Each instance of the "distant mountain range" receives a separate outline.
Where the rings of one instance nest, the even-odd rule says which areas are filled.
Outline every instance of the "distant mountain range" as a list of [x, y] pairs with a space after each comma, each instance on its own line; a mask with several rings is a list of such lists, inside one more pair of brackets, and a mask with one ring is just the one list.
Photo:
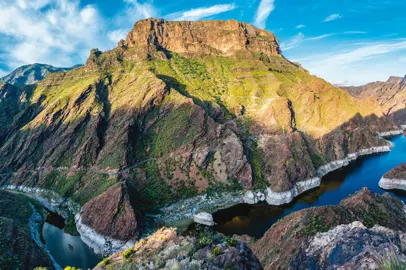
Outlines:
[[359, 99], [365, 100], [367, 99], [378, 102], [382, 109], [383, 113], [389, 116], [399, 125], [406, 125], [406, 114], [405, 110], [406, 102], [406, 77], [401, 77], [392, 76], [388, 80], [384, 82], [380, 81], [372, 82], [362, 86], [354, 87], [341, 87], [353, 96]]
[[72, 67], [65, 68], [55, 67], [50, 65], [44, 64], [34, 63], [36, 64], [25, 65], [18, 68], [13, 71], [9, 74], [1, 78], [0, 77], [0, 81], [6, 82], [12, 84], [19, 85], [23, 85], [34, 84], [43, 79], [50, 73], [59, 72], [63, 71], [64, 72], [82, 66], [80, 65], [76, 65]]

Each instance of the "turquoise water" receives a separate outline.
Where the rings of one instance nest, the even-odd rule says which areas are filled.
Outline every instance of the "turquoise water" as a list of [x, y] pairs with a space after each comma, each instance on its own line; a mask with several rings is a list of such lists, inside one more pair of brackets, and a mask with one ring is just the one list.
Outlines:
[[[245, 234], [258, 238], [262, 236], [277, 220], [291, 213], [302, 209], [316, 206], [333, 205], [337, 204], [343, 199], [359, 190], [363, 187], [367, 187], [374, 192], [381, 193], [386, 192], [378, 187], [378, 182], [384, 173], [402, 163], [406, 162], [406, 138], [403, 134], [391, 139], [395, 146], [391, 152], [363, 157], [352, 163], [346, 167], [324, 176], [320, 187], [307, 192], [295, 199], [292, 203], [281, 206], [272, 206], [265, 203], [255, 204], [257, 205], [240, 204], [227, 209], [221, 210], [213, 214], [214, 219], [217, 224], [216, 230], [227, 235], [238, 234], [240, 235]], [[406, 203], [406, 191], [391, 191], [392, 194], [399, 197], [402, 201]]]
[[92, 269], [100, 262], [100, 258], [81, 240], [80, 236], [73, 236], [64, 232], [63, 228], [64, 226], [64, 222], [63, 218], [53, 213], [50, 213], [43, 227], [43, 231], [42, 231], [46, 246], [57, 263], [63, 268], [67, 266], [73, 266], [82, 269]]

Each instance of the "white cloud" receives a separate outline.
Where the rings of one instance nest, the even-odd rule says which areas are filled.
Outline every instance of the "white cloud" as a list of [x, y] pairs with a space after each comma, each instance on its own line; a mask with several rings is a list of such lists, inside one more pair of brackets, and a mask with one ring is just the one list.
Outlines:
[[280, 44], [281, 48], [283, 51], [287, 51], [291, 49], [295, 48], [301, 43], [302, 43], [305, 38], [304, 34], [302, 33], [298, 33], [298, 34], [294, 36], [288, 40]]
[[325, 39], [325, 38], [330, 37], [336, 35], [336, 33], [328, 33], [330, 34], [325, 34], [313, 37], [306, 38], [305, 40], [313, 41]]
[[117, 42], [121, 40], [121, 39], [125, 39], [128, 32], [128, 29], [119, 29], [112, 31], [108, 32], [108, 38], [113, 42]]
[[306, 27], [306, 25], [300, 24], [295, 27], [297, 29], [301, 29]]
[[284, 42], [281, 43], [281, 47], [283, 51], [291, 50], [292, 49], [297, 47], [304, 42], [309, 41], [317, 41], [325, 39], [332, 36], [341, 35], [342, 35], [363, 34], [367, 32], [359, 31], [344, 31], [346, 32], [338, 33], [329, 33], [317, 36], [312, 37], [308, 37], [306, 38], [303, 33], [300, 32], [300, 33], [292, 37], [288, 40]]
[[257, 9], [256, 14], [254, 20], [254, 25], [260, 28], [265, 28], [267, 19], [272, 11], [275, 9], [274, 0], [261, 0], [261, 1]]
[[345, 84], [355, 85], [359, 85], [378, 80], [386, 80], [390, 75], [403, 76], [406, 71], [404, 64], [400, 61], [392, 61], [396, 58], [395, 54], [406, 51], [406, 41], [392, 40], [393, 41], [359, 44], [355, 49], [339, 51], [331, 53], [324, 53], [316, 52], [313, 54], [307, 54], [305, 59], [302, 60], [303, 66], [314, 74], [337, 84], [344, 81], [349, 81]]
[[342, 33], [346, 34], [367, 34], [367, 32], [363, 31], [346, 31]]
[[[399, 60], [401, 62], [406, 63], [406, 56], [404, 57], [400, 57]], [[405, 72], [406, 74], [406, 69]]]
[[102, 33], [104, 27], [104, 23], [97, 9], [93, 5], [88, 5], [81, 7], [78, 0], [71, 1], [67, 0], [50, 1], [46, 0], [20, 0], [16, 1], [6, 0], [0, 3], [0, 35], [2, 35], [0, 42], [2, 53], [0, 57], [0, 61], [12, 68], [14, 68], [19, 65], [37, 62], [41, 62], [59, 66], [70, 66], [74, 64], [81, 63], [85, 60], [91, 48], [98, 46], [104, 49], [105, 42]]
[[233, 10], [236, 8], [235, 4], [219, 4], [214, 6], [206, 7], [202, 7], [189, 10], [172, 13], [167, 15], [166, 17], [168, 20], [185, 21], [194, 21], [198, 20], [229, 11]]
[[325, 18], [324, 22], [328, 22], [336, 20], [342, 18], [343, 16], [339, 14], [333, 14], [331, 15], [326, 18]]

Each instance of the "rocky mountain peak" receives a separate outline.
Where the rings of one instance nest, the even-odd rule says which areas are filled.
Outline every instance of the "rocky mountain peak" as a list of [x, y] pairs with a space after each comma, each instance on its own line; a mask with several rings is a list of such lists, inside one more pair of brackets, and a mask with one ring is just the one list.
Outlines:
[[138, 21], [128, 35], [124, 43], [120, 44], [130, 47], [142, 47], [151, 50], [172, 51], [184, 55], [192, 54], [217, 55], [228, 56], [239, 51], [249, 51], [261, 53], [268, 55], [281, 55], [279, 42], [273, 33], [260, 29], [256, 28], [252, 25], [234, 20], [214, 20], [190, 22], [188, 21], [166, 21], [162, 19], [148, 19]]

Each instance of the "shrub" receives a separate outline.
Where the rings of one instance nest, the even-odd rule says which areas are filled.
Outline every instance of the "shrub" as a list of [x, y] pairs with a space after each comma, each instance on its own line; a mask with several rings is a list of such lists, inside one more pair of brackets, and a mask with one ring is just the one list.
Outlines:
[[220, 247], [216, 247], [214, 248], [213, 249], [213, 253], [216, 257], [217, 256], [219, 255], [221, 250], [220, 251]]
[[211, 238], [204, 235], [200, 237], [199, 240], [199, 244], [202, 246], [210, 245], [214, 242], [213, 241]]
[[389, 252], [384, 256], [379, 254], [375, 254], [373, 258], [375, 262], [379, 265], [379, 269], [386, 270], [405, 270], [406, 268], [406, 263], [400, 260], [399, 256], [397, 254], [397, 247], [393, 244], [391, 243]]
[[123, 252], [123, 256], [126, 260], [127, 259], [132, 256], [135, 252], [136, 251], [132, 248], [130, 248], [126, 250]]
[[101, 263], [98, 265], [102, 267], [109, 265], [110, 263], [110, 258], [106, 257], [108, 258], [103, 259]]
[[228, 236], [227, 238], [226, 236], [226, 243], [229, 245], [227, 246], [234, 247], [237, 245], [238, 241]]

